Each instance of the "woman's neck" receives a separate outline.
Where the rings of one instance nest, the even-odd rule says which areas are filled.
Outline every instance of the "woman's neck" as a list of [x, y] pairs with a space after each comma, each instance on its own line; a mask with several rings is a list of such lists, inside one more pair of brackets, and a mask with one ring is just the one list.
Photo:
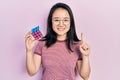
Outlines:
[[66, 36], [57, 36], [57, 40], [62, 41], [66, 40]]

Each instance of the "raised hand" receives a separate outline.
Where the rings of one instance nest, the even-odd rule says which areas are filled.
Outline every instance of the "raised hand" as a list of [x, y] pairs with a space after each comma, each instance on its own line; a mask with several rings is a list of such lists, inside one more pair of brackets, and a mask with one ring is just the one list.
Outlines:
[[32, 37], [31, 32], [28, 32], [25, 37], [26, 50], [28, 51], [32, 51], [33, 48], [35, 43], [37, 40], [33, 40]]
[[89, 56], [90, 50], [90, 49], [89, 45], [85, 42], [84, 38], [84, 34], [82, 32], [81, 35], [81, 39], [80, 50], [82, 54], [82, 56]]

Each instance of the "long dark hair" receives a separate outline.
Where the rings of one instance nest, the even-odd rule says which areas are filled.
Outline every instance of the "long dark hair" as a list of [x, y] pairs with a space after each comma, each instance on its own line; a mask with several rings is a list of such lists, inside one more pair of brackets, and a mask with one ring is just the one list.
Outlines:
[[52, 26], [52, 17], [55, 10], [59, 8], [63, 8], [63, 9], [67, 10], [70, 16], [70, 29], [67, 33], [67, 36], [66, 45], [68, 49], [69, 50], [73, 52], [71, 48], [72, 43], [75, 42], [79, 41], [79, 40], [76, 34], [75, 27], [74, 18], [71, 8], [67, 5], [63, 3], [58, 3], [56, 4], [52, 7], [48, 16], [47, 23], [47, 32], [44, 38], [44, 39], [46, 42], [45, 46], [46, 45], [48, 47], [49, 47], [57, 41], [57, 34], [53, 31]]

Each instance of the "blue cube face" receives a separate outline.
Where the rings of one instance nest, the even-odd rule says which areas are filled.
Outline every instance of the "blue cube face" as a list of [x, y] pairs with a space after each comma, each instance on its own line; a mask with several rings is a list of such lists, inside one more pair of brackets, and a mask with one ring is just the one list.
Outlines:
[[39, 26], [37, 26], [31, 30], [32, 32], [33, 33], [37, 32], [39, 30]]
[[32, 36], [33, 36], [35, 40], [39, 39], [43, 37], [41, 30], [40, 32], [40, 28], [41, 27], [37, 26], [33, 28], [32, 27], [31, 33], [32, 31]]
[[36, 32], [35, 31], [34, 27], [32, 30], [32, 33]]
[[39, 26], [37, 26], [36, 28], [37, 32], [39, 30]]

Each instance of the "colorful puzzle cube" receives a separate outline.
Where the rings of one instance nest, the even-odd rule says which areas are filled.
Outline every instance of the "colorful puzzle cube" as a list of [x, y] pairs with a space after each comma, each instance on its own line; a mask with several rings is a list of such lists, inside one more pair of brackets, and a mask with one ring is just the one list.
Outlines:
[[37, 26], [31, 30], [32, 32], [32, 34], [35, 39], [36, 40], [42, 38], [43, 36], [40, 30], [39, 26]]

